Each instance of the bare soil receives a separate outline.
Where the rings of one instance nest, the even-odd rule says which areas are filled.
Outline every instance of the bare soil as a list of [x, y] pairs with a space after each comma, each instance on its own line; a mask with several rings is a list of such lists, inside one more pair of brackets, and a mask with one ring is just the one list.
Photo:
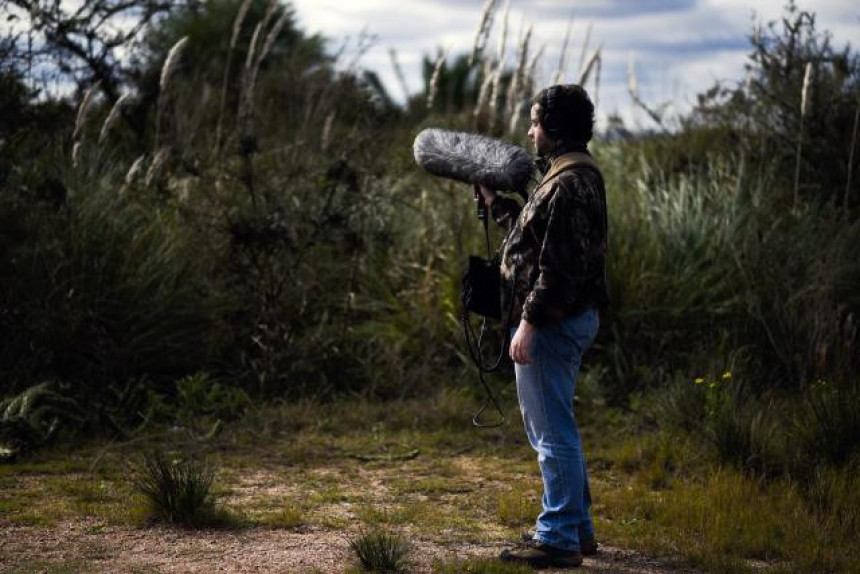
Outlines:
[[[104, 526], [99, 520], [83, 519], [47, 528], [7, 526], [0, 529], [0, 571], [156, 572], [175, 573], [233, 572], [238, 573], [256, 572], [301, 573], [310, 572], [341, 573], [353, 563], [345, 532], [318, 528], [304, 528], [299, 531], [259, 528], [236, 531], [187, 531], [164, 527], [132, 527]], [[469, 558], [493, 558], [504, 548], [505, 544], [445, 543], [431, 538], [412, 541], [411, 563], [413, 572], [431, 572], [433, 563], [439, 561], [449, 562]], [[647, 574], [689, 572], [632, 551], [603, 545], [598, 556], [584, 559], [583, 571]]]

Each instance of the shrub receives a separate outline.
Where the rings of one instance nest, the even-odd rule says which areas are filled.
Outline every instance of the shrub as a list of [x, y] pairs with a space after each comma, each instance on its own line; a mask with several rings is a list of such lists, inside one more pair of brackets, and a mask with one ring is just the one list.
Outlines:
[[84, 413], [76, 401], [65, 396], [66, 386], [49, 381], [32, 386], [20, 394], [0, 401], [0, 462], [13, 460], [26, 451], [43, 445], [49, 442], [63, 426], [78, 427], [85, 419]]
[[855, 454], [860, 454], [860, 445], [857, 440], [860, 435], [860, 384], [854, 381], [838, 382], [828, 382], [820, 379], [805, 390], [798, 408], [793, 431], [798, 437], [798, 458], [795, 464], [799, 473], [806, 475], [819, 464], [842, 466], [849, 462]]
[[363, 571], [374, 572], [394, 573], [406, 571], [406, 556], [410, 546], [400, 535], [388, 533], [381, 530], [375, 530], [368, 532], [363, 532], [351, 540], [349, 544], [356, 557], [359, 566]]
[[135, 490], [144, 497], [148, 508], [148, 520], [192, 528], [215, 526], [225, 526], [230, 520], [225, 511], [217, 506], [212, 491], [214, 471], [207, 463], [193, 459], [170, 459], [163, 452], [155, 451], [144, 454], [142, 459], [133, 471], [132, 483]]

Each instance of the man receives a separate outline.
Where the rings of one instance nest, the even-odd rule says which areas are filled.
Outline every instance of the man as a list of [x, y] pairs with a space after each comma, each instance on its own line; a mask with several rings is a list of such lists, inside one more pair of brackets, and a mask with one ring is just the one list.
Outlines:
[[582, 354], [590, 347], [597, 333], [599, 321], [598, 310], [609, 303], [605, 268], [607, 229], [605, 190], [600, 170], [586, 149], [593, 133], [594, 107], [583, 88], [574, 84], [545, 88], [532, 100], [530, 136], [544, 177], [521, 210], [515, 199], [500, 197], [484, 186], [479, 189], [496, 222], [509, 229], [502, 246], [501, 270], [505, 287], [506, 305], [513, 305], [513, 321], [510, 355], [515, 364], [518, 397], [528, 440], [537, 453], [543, 484], [542, 511], [538, 517], [534, 534], [525, 534], [526, 547], [502, 552], [501, 560], [527, 563], [536, 567], [565, 567], [581, 565], [584, 556], [596, 553], [585, 459], [572, 405]]

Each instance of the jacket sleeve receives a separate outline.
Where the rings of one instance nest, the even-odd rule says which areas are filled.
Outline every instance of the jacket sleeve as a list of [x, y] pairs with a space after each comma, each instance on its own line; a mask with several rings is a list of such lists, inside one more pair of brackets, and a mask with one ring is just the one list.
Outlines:
[[595, 224], [590, 208], [579, 177], [565, 175], [558, 178], [557, 187], [549, 203], [550, 214], [538, 261], [538, 277], [524, 304], [522, 317], [537, 328], [561, 321], [565, 309], [570, 309], [578, 297], [582, 280], [588, 273], [588, 255], [590, 244], [598, 230], [593, 228]]
[[516, 221], [522, 209], [519, 203], [512, 198], [498, 195], [491, 205], [490, 212], [493, 220], [507, 231], [510, 230]]

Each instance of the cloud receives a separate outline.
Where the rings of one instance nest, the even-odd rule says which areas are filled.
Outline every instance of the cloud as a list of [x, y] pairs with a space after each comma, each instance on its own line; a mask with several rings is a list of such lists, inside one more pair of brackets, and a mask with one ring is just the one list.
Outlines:
[[[750, 47], [748, 39], [756, 15], [757, 21], [778, 20], [783, 15], [785, 0], [576, 0], [511, 0], [507, 58], [514, 59], [514, 44], [524, 25], [534, 25], [534, 49], [545, 43], [545, 51], [538, 70], [545, 82], [554, 75], [566, 29], [573, 16], [573, 33], [567, 57], [565, 81], [577, 80], [587, 27], [592, 27], [588, 53], [603, 45], [603, 63], [599, 118], [603, 121], [607, 112], [618, 110], [625, 118], [637, 115], [626, 92], [628, 59], [634, 58], [643, 96], [650, 101], [674, 100], [677, 109], [688, 109], [697, 95], [718, 81], [740, 80]], [[389, 47], [395, 49], [412, 92], [422, 89], [421, 62], [424, 55], [433, 56], [439, 46], [456, 54], [470, 51], [484, 0], [405, 0], [396, 4], [385, 0], [294, 0], [301, 24], [328, 37], [338, 39], [347, 34], [354, 35], [363, 28], [378, 37], [378, 45], [367, 53], [362, 64], [378, 73], [395, 97], [401, 97], [388, 54]], [[836, 46], [860, 39], [860, 7], [850, 0], [798, 0], [799, 9], [816, 11], [818, 30], [832, 30]], [[499, 1], [490, 47], [495, 48], [504, 0]]]
[[[571, 17], [593, 19], [622, 19], [643, 14], [654, 14], [690, 11], [702, 0], [579, 0], [573, 3], [568, 0], [512, 0], [511, 4], [512, 8], [522, 11], [530, 18], [544, 20], [560, 18], [566, 20]], [[470, 5], [460, 0], [427, 0], [426, 4], [431, 4], [442, 10], [446, 10]], [[478, 14], [483, 6], [476, 2]], [[500, 0], [497, 5], [502, 6], [505, 0]]]

